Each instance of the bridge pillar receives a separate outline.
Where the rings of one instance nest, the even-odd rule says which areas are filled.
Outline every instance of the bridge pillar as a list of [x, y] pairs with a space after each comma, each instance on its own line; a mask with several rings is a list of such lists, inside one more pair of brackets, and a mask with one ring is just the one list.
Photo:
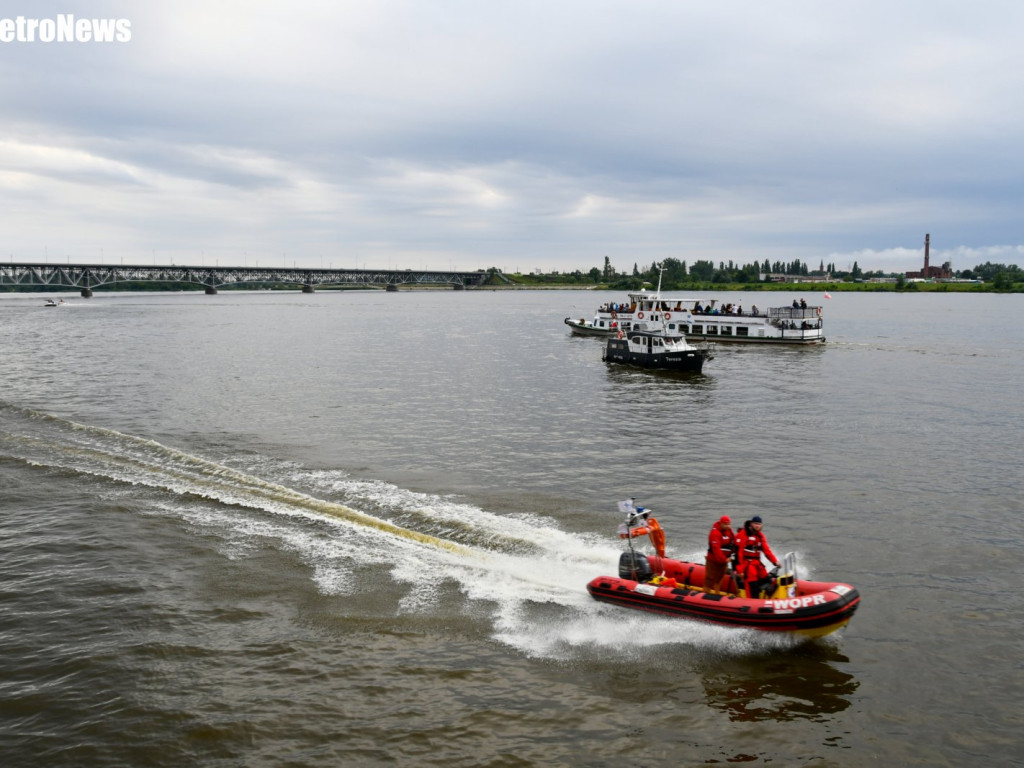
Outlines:
[[210, 286], [205, 286], [205, 295], [217, 295], [218, 291], [216, 287]]
[[302, 293], [307, 294], [311, 294], [315, 292], [313, 285], [309, 284], [304, 284], [301, 289]]
[[87, 287], [83, 287], [80, 292], [81, 297], [88, 298], [93, 296], [93, 291]]
[[465, 290], [465, 286], [462, 282], [454, 284], [453, 289], [457, 291]]
[[387, 283], [385, 288], [386, 292], [397, 292], [398, 288], [397, 284], [393, 283]]

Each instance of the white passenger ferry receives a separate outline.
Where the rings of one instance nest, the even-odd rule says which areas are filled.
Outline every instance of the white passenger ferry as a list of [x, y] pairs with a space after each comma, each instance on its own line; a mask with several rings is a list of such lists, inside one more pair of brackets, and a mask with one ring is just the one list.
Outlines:
[[599, 308], [592, 324], [600, 329], [617, 327], [627, 332], [636, 323], [651, 319], [664, 321], [667, 332], [684, 334], [690, 341], [736, 342], [770, 344], [817, 344], [825, 342], [821, 306], [809, 306], [803, 301], [794, 301], [791, 306], [771, 307], [763, 310], [754, 305], [747, 308], [732, 304], [719, 305], [718, 300], [659, 298], [654, 294], [643, 291], [629, 294], [628, 303], [607, 303]]

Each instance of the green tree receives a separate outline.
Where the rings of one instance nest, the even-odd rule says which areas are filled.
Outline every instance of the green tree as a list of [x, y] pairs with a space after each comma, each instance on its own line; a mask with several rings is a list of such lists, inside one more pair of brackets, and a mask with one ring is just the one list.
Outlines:
[[690, 270], [690, 275], [694, 281], [703, 282], [710, 282], [715, 274], [715, 268], [712, 262], [704, 260], [696, 260]]
[[673, 258], [667, 258], [662, 262], [663, 274], [663, 287], [667, 290], [673, 290], [685, 282], [687, 276], [685, 263]]
[[1010, 284], [1018, 282], [1024, 282], [1024, 271], [1017, 264], [1009, 264], [1011, 265], [987, 263], [975, 267], [974, 273], [977, 278], [987, 282], [994, 282], [1000, 274], [1005, 274], [1004, 281], [1009, 281]]
[[1011, 274], [1008, 270], [1003, 270], [996, 274], [992, 282], [994, 288], [998, 291], [1007, 291], [1012, 289], [1014, 284], [1014, 280]]

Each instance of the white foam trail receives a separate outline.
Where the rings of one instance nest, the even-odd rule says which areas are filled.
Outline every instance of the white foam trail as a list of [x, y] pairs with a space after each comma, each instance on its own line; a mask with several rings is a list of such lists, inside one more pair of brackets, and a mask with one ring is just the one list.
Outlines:
[[[563, 658], [594, 651], [626, 658], [669, 644], [741, 654], [764, 651], [792, 641], [745, 631], [640, 613], [592, 601], [585, 586], [595, 576], [616, 573], [620, 545], [612, 530], [618, 517], [609, 509], [607, 535], [572, 534], [560, 529], [555, 521], [536, 514], [497, 515], [450, 498], [412, 492], [378, 481], [354, 480], [337, 471], [309, 472], [269, 461], [265, 470], [293, 476], [283, 485], [152, 441], [97, 427], [91, 427], [0, 403], [0, 457], [16, 458], [33, 465], [58, 468], [171, 493], [154, 511], [176, 515], [201, 528], [217, 527], [226, 557], [245, 557], [257, 547], [253, 542], [270, 536], [310, 564], [317, 589], [326, 594], [347, 594], [355, 588], [360, 567], [388, 565], [393, 582], [406, 590], [398, 609], [411, 613], [432, 611], [444, 584], [454, 584], [474, 604], [487, 606], [493, 621], [492, 638], [533, 657]], [[344, 497], [345, 504], [294, 490], [293, 484], [315, 488], [314, 492]], [[295, 526], [295, 517], [314, 524]], [[683, 558], [702, 560], [702, 551]], [[402, 520], [400, 526], [385, 517]]]

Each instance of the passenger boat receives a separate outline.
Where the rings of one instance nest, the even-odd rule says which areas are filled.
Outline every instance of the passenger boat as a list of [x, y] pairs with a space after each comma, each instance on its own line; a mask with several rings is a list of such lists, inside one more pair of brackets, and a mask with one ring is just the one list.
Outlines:
[[665, 322], [667, 332], [684, 334], [689, 340], [772, 344], [819, 344], [825, 341], [821, 306], [809, 306], [803, 301], [794, 301], [791, 306], [780, 306], [761, 310], [754, 306], [747, 309], [729, 304], [720, 307], [717, 299], [703, 300], [690, 298], [676, 299], [661, 299], [660, 294], [654, 295], [645, 291], [628, 293], [629, 302], [621, 304], [607, 303], [599, 308], [595, 316], [594, 324], [603, 327], [614, 321], [626, 332], [638, 322], [657, 317]]
[[583, 318], [577, 320], [569, 317], [565, 317], [564, 321], [570, 328], [573, 334], [584, 336], [591, 336], [608, 337], [616, 335], [619, 329], [619, 323], [616, 319], [595, 317], [593, 321], [588, 321]]
[[[640, 303], [628, 330], [617, 332], [615, 336], [608, 339], [603, 357], [604, 361], [655, 369], [694, 373], [701, 373], [704, 362], [713, 358], [711, 347], [707, 342], [698, 346], [689, 343], [681, 331], [667, 329], [665, 312], [659, 310], [645, 311]], [[657, 305], [661, 302], [656, 296], [651, 303]]]
[[795, 554], [789, 552], [772, 574], [774, 582], [763, 596], [748, 596], [742, 587], [731, 593], [704, 589], [704, 565], [667, 558], [664, 554], [664, 536], [656, 522], [653, 527], [642, 511], [627, 514], [626, 535], [620, 525], [620, 535], [630, 541], [639, 533], [657, 532], [660, 546], [652, 535], [658, 554], [645, 555], [630, 548], [620, 556], [618, 576], [598, 576], [588, 583], [587, 590], [595, 600], [656, 613], [699, 620], [722, 625], [814, 637], [826, 636], [846, 626], [859, 606], [860, 596], [854, 587], [846, 583], [813, 581], [796, 578]]

